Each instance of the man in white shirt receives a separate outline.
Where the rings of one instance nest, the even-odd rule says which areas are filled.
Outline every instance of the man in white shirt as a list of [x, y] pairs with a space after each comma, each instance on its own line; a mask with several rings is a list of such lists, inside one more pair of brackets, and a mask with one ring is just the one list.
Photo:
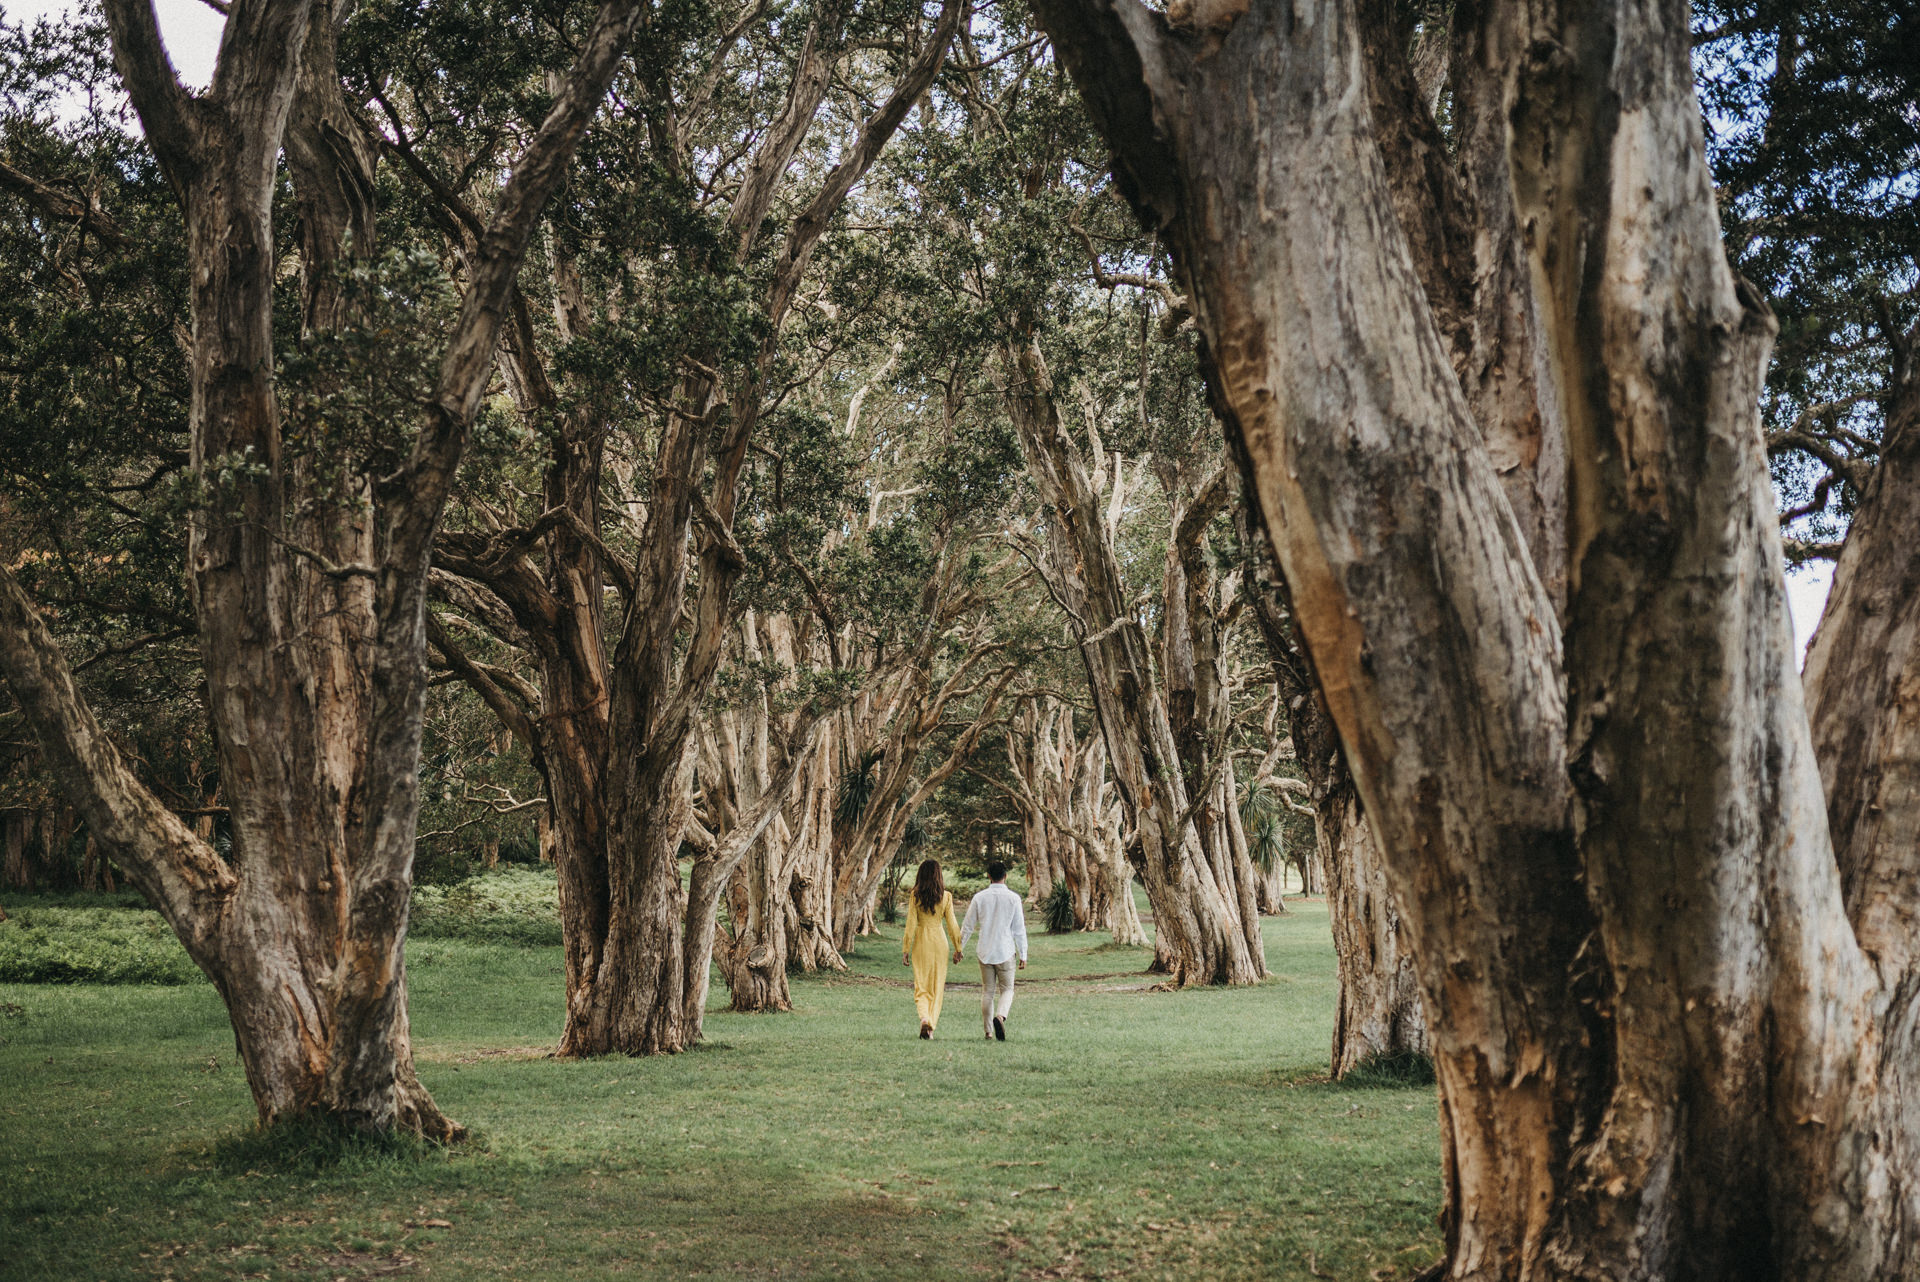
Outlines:
[[963, 952], [968, 941], [978, 929], [980, 942], [976, 951], [982, 974], [982, 1006], [986, 1037], [1006, 1040], [1005, 1027], [1013, 999], [1016, 959], [1019, 970], [1028, 962], [1023, 900], [1004, 885], [1008, 865], [999, 861], [990, 861], [986, 868], [992, 885], [971, 900], [962, 926], [960, 948]]

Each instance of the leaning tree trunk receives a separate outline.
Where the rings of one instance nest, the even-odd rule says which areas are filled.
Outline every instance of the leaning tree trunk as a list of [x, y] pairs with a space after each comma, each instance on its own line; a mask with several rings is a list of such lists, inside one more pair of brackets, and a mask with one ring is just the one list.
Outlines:
[[[1266, 973], [1255, 870], [1240, 823], [1238, 785], [1227, 743], [1232, 712], [1226, 668], [1225, 629], [1237, 596], [1237, 573], [1222, 581], [1213, 568], [1206, 528], [1228, 503], [1235, 489], [1230, 471], [1222, 465], [1201, 482], [1185, 507], [1175, 509], [1165, 574], [1162, 666], [1170, 725], [1190, 797], [1200, 803], [1194, 828], [1221, 894], [1230, 900], [1258, 976]], [[1177, 469], [1164, 465], [1159, 469], [1171, 506], [1176, 500]]]
[[1195, 825], [1204, 807], [1192, 804], [1165, 697], [1154, 679], [1145, 631], [1128, 605], [1111, 536], [1101, 521], [1098, 495], [1079, 452], [1062, 425], [1043, 357], [1031, 338], [1010, 344], [1005, 356], [1011, 385], [1006, 400], [1049, 517], [1047, 562], [1050, 589], [1068, 612], [1087, 673], [1115, 778], [1134, 816], [1141, 855], [1138, 868], [1154, 910], [1156, 968], [1177, 985], [1255, 982], [1265, 974], [1263, 954], [1249, 942], [1258, 937], [1259, 921], [1243, 922], [1243, 900], [1226, 859], [1209, 860]]
[[[1848, 905], [1791, 653], [1773, 503], [1755, 408], [1772, 327], [1763, 305], [1727, 269], [1707, 171], [1684, 3], [1503, 6], [1457, 12], [1505, 89], [1476, 103], [1508, 143], [1511, 200], [1524, 251], [1548, 399], [1564, 425], [1564, 486], [1568, 557], [1566, 624], [1504, 489], [1394, 205], [1379, 141], [1423, 105], [1369, 102], [1361, 26], [1350, 0], [1190, 7], [1177, 25], [1129, 0], [1038, 0], [1036, 7], [1114, 151], [1122, 189], [1169, 243], [1196, 311], [1210, 390], [1239, 447], [1413, 947], [1440, 1082], [1448, 1277], [1467, 1279], [1890, 1279], [1920, 1274], [1919, 1102], [1888, 1066], [1915, 1059], [1919, 976], [1869, 905], [1883, 900], [1903, 923], [1916, 903], [1913, 846], [1873, 852], [1887, 892]], [[1856, 769], [1880, 771], [1884, 741]]]
[[844, 971], [847, 966], [834, 945], [833, 920], [834, 857], [833, 816], [840, 783], [843, 752], [839, 741], [845, 718], [835, 717], [831, 726], [822, 729], [823, 744], [802, 779], [799, 812], [799, 836], [791, 852], [785, 900], [790, 964], [809, 974], [824, 970]]
[[[1920, 1026], [1920, 984], [1913, 979], [1920, 913], [1914, 892], [1915, 851], [1920, 851], [1920, 326], [1893, 340], [1896, 356], [1879, 464], [1857, 510], [1834, 574], [1834, 584], [1804, 669], [1809, 713], [1848, 916], [1855, 922], [1862, 950], [1892, 1000], [1885, 1019], [1890, 1030]], [[1910, 1039], [1889, 1035], [1879, 1048], [1876, 1068], [1890, 1097], [1920, 1101], [1920, 1072]], [[1920, 1127], [1910, 1111], [1883, 1134], [1887, 1168], [1908, 1173], [1920, 1168]], [[1890, 1242], [1888, 1256], [1915, 1272], [1910, 1238], [1905, 1256]], [[1913, 1234], [1913, 1201], [1910, 1193], [1903, 1229]]]

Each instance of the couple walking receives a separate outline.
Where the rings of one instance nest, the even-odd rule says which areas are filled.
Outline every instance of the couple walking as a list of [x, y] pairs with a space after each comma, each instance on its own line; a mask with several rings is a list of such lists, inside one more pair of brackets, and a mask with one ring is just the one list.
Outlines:
[[979, 931], [977, 954], [982, 976], [982, 1011], [985, 1036], [1003, 1041], [1013, 998], [1015, 970], [1026, 966], [1027, 944], [1022, 900], [1004, 884], [1008, 865], [994, 860], [986, 866], [991, 885], [972, 899], [962, 927], [956, 927], [951, 893], [945, 890], [940, 862], [929, 858], [920, 867], [909, 903], [903, 946], [903, 962], [914, 970], [914, 992], [922, 1039], [929, 1039], [940, 1018], [949, 955], [942, 932], [952, 941], [951, 959], [956, 963], [962, 960], [966, 941]]

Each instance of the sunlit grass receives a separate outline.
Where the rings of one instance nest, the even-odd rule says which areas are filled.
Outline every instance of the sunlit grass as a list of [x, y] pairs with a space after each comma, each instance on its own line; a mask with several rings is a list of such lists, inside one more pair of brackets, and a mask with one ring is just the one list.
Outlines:
[[[1437, 1255], [1438, 1157], [1431, 1087], [1337, 1088], [1323, 1081], [1332, 1009], [1332, 961], [1322, 909], [1266, 922], [1272, 980], [1254, 989], [1152, 992], [1145, 951], [1112, 949], [1101, 935], [1033, 936], [1007, 1044], [981, 1040], [976, 988], [953, 988], [937, 1038], [920, 1042], [896, 932], [863, 943], [848, 975], [795, 978], [792, 1015], [730, 1016], [718, 984], [705, 1047], [671, 1059], [565, 1062], [544, 1058], [560, 1028], [560, 952], [446, 939], [410, 947], [413, 1022], [422, 1075], [444, 1108], [476, 1132], [457, 1150], [347, 1145], [328, 1153], [245, 1137], [253, 1114], [220, 1005], [209, 987], [0, 986], [0, 1262], [4, 1278], [437, 1277], [813, 1277], [843, 1279], [1119, 1277], [1210, 1278], [1404, 1277]], [[951, 978], [978, 980], [971, 958]]]

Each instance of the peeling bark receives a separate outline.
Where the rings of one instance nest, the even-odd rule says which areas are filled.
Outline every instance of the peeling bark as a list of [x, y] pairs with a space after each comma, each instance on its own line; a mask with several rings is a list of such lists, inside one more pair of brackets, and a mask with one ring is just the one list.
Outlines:
[[[1704, 154], [1684, 4], [1496, 6], [1455, 15], [1501, 91], [1477, 97], [1463, 136], [1503, 136], [1511, 173], [1475, 195], [1510, 202], [1530, 300], [1509, 319], [1526, 322], [1544, 433], [1564, 433], [1564, 472], [1534, 459], [1546, 512], [1563, 483], [1566, 516], [1529, 532], [1495, 458], [1506, 430], [1464, 382], [1393, 199], [1385, 100], [1370, 93], [1357, 8], [1347, 0], [1184, 10], [1179, 26], [1129, 0], [1042, 0], [1035, 6], [1112, 147], [1122, 190], [1171, 245], [1206, 345], [1210, 392], [1234, 434], [1411, 945], [1439, 1071], [1449, 1278], [1898, 1278], [1920, 1272], [1920, 1190], [1913, 1095], [1896, 1069], [1914, 1059], [1913, 977], [1902, 961], [1879, 970], [1872, 912], [1848, 916], [1844, 853], [1836, 859], [1785, 619], [1781, 553], [1755, 405], [1773, 327], [1763, 305], [1727, 270]], [[1877, 772], [1897, 743], [1880, 740], [1847, 766]], [[1891, 635], [1860, 670], [1901, 670]], [[1904, 913], [1913, 896], [1908, 876], [1881, 897]], [[1564, 610], [1552, 560], [1565, 530]], [[1496, 235], [1506, 212], [1478, 212], [1477, 231]]]
[[[1175, 985], [1254, 982], [1266, 974], [1258, 915], [1251, 909], [1250, 867], [1243, 867], [1223, 842], [1203, 843], [1197, 823], [1217, 819], [1222, 802], [1213, 783], [1194, 802], [1165, 693], [1153, 674], [1145, 631], [1127, 603], [1110, 534], [1100, 519], [1098, 496], [1080, 453], [1061, 423], [1050, 378], [1038, 348], [1030, 341], [1012, 346], [1006, 354], [1010, 385], [1007, 400], [1048, 517], [1046, 560], [1049, 589], [1064, 610], [1080, 648], [1116, 781], [1134, 819], [1140, 853], [1138, 868], [1154, 910], [1156, 963]], [[1185, 620], [1167, 627], [1176, 644], [1192, 647]], [[1183, 587], [1168, 598], [1184, 609], [1188, 601]]]
[[317, 1112], [367, 1130], [403, 1129], [446, 1140], [462, 1133], [435, 1105], [414, 1074], [407, 1023], [403, 953], [418, 807], [418, 758], [426, 678], [423, 606], [431, 540], [487, 379], [502, 302], [542, 209], [610, 82], [640, 9], [617, 2], [602, 8], [546, 118], [514, 168], [483, 241], [422, 429], [400, 472], [343, 497], [283, 450], [274, 372], [272, 195], [283, 141], [295, 182], [306, 259], [302, 314], [309, 331], [354, 323], [326, 269], [371, 244], [371, 162], [346, 127], [332, 60], [331, 11], [302, 2], [236, 5], [209, 92], [190, 97], [174, 79], [147, 0], [115, 0], [106, 7], [116, 62], [152, 148], [185, 210], [192, 317], [191, 463], [211, 497], [191, 518], [187, 562], [234, 845], [226, 860], [158, 803], [96, 723], [48, 629], [10, 575], [0, 568], [0, 668], [33, 724], [50, 764], [102, 848], [152, 899], [225, 999], [262, 1124]]

